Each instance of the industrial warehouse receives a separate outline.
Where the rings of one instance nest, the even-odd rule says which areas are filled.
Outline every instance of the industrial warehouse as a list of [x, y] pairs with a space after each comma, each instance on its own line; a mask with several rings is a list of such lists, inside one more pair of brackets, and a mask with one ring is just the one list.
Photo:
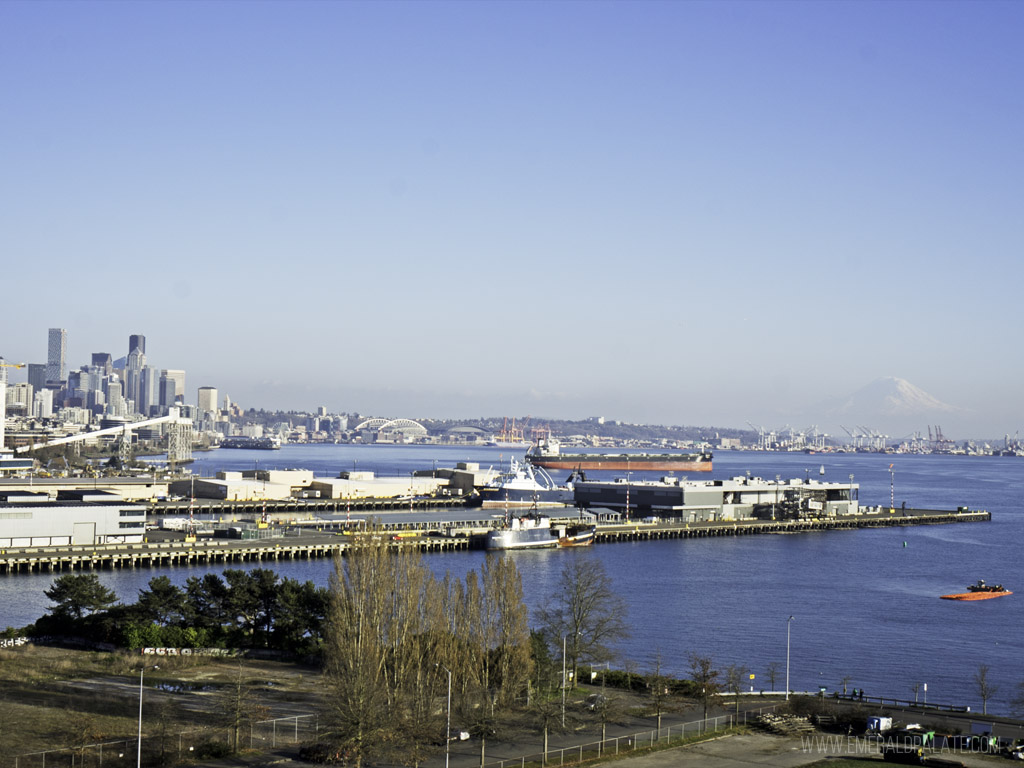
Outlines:
[[574, 485], [575, 505], [585, 508], [603, 508], [626, 514], [631, 517], [649, 517], [670, 518], [684, 523], [752, 519], [770, 520], [845, 516], [858, 514], [859, 508], [859, 486], [851, 481], [847, 483], [828, 483], [807, 478], [767, 480], [748, 476], [725, 480], [689, 481], [668, 477], [656, 482], [618, 480], [609, 482], [580, 481]]
[[0, 548], [88, 546], [119, 544], [138, 544], [144, 541], [146, 518], [146, 506], [128, 503], [118, 495], [101, 491], [61, 491], [54, 500], [47, 493], [16, 491], [0, 492]]

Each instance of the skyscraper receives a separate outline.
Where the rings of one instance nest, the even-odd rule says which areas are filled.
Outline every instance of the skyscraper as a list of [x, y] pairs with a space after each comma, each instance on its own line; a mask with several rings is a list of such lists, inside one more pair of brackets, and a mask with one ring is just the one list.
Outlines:
[[91, 361], [93, 366], [102, 370], [103, 375], [110, 375], [113, 369], [112, 362], [112, 356], [108, 353], [92, 353]]
[[218, 392], [215, 387], [200, 387], [198, 390], [197, 404], [199, 413], [202, 414], [209, 412], [215, 412], [217, 409], [217, 398]]
[[32, 384], [33, 388], [37, 392], [45, 388], [46, 382], [48, 365], [40, 363], [28, 363], [28, 383]]
[[162, 413], [167, 414], [167, 408], [175, 405], [176, 397], [176, 381], [172, 378], [165, 375], [167, 371], [163, 371], [160, 378], [159, 385], [159, 402]]
[[[173, 390], [165, 390], [161, 382], [160, 397], [160, 404], [164, 406], [173, 406], [179, 397], [183, 399], [185, 392], [185, 371], [178, 369], [165, 369], [161, 371], [161, 377], [172, 381], [174, 384]], [[168, 396], [169, 391], [174, 393]]]
[[133, 403], [136, 411], [141, 413], [141, 405], [142, 398], [141, 388], [142, 372], [146, 366], [146, 357], [140, 347], [134, 347], [127, 357], [124, 373], [125, 398]]
[[159, 369], [151, 366], [145, 366], [140, 375], [140, 382], [138, 395], [139, 399], [136, 405], [136, 410], [146, 416], [154, 416], [153, 407], [160, 403], [159, 388], [161, 378]]
[[66, 378], [66, 344], [67, 331], [62, 328], [50, 328], [48, 336], [47, 383], [60, 383]]
[[129, 338], [129, 354], [136, 349], [145, 355], [145, 336], [140, 334], [132, 334]]

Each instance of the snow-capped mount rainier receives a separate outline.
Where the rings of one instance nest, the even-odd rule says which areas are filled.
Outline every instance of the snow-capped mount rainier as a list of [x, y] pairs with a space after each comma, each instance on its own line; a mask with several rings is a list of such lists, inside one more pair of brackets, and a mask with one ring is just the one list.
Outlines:
[[884, 377], [876, 380], [846, 397], [837, 399], [825, 404], [827, 418], [837, 424], [848, 424], [863, 425], [895, 436], [926, 430], [928, 425], [938, 423], [942, 417], [953, 418], [963, 414], [963, 410], [943, 402], [907, 381], [896, 377]]

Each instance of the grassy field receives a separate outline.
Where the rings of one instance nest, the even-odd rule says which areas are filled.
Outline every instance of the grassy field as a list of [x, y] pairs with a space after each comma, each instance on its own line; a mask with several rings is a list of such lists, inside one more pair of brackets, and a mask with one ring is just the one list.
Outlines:
[[[202, 657], [144, 657], [138, 654], [89, 652], [29, 645], [0, 652], [0, 767], [42, 765], [42, 756], [26, 757], [29, 753], [107, 743], [103, 765], [117, 766], [120, 761], [134, 765], [139, 715], [139, 671], [144, 662], [143, 754], [155, 764], [162, 753], [165, 763], [181, 749], [214, 754], [231, 739], [227, 722], [240, 707], [253, 719], [267, 719], [281, 712], [309, 711], [318, 700], [319, 670], [294, 664]], [[91, 765], [98, 760], [98, 748], [78, 752], [77, 765]], [[68, 753], [47, 755], [46, 765], [69, 764]]]

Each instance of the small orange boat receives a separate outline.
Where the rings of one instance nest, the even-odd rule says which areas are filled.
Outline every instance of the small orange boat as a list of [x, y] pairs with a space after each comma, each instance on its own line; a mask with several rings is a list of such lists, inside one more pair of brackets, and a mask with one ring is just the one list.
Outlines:
[[989, 599], [1014, 594], [1001, 585], [987, 585], [984, 580], [980, 580], [975, 584], [967, 587], [969, 592], [945, 595], [941, 595], [941, 599], [969, 601]]

